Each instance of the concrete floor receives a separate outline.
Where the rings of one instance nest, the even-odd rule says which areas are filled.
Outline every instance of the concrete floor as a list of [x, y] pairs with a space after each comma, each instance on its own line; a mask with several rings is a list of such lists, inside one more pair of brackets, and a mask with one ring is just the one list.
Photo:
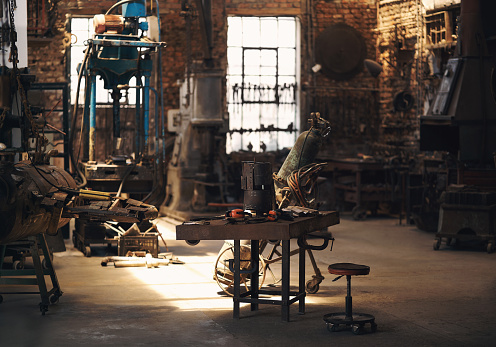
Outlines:
[[[336, 239], [333, 250], [314, 252], [325, 277], [317, 294], [307, 296], [306, 315], [297, 315], [297, 305], [291, 306], [291, 322], [281, 322], [279, 306], [261, 305], [259, 312], [251, 312], [248, 306], [242, 306], [240, 320], [232, 319], [232, 298], [219, 294], [219, 288], [212, 278], [213, 264], [222, 245], [222, 241], [204, 241], [193, 247], [174, 239], [173, 226], [162, 219], [159, 225], [174, 256], [185, 262], [152, 269], [103, 267], [99, 264], [107, 249], [101, 245], [93, 247], [93, 256], [87, 259], [69, 243], [67, 252], [55, 254], [54, 264], [64, 294], [57, 305], [51, 305], [44, 317], [38, 310], [39, 295], [5, 295], [0, 308], [0, 346], [66, 346], [70, 345], [123, 346], [324, 346], [491, 346], [496, 340], [496, 254], [489, 254], [476, 247], [453, 248], [442, 245], [439, 251], [432, 251], [433, 234], [420, 231], [413, 226], [399, 225], [398, 220], [391, 217], [381, 216], [355, 222], [345, 214], [339, 225], [330, 228]], [[375, 334], [355, 335], [349, 331], [329, 333], [321, 316], [327, 313], [344, 310], [345, 278], [332, 283], [334, 276], [327, 273], [327, 265], [335, 262], [354, 262], [371, 266], [371, 275], [352, 278], [353, 309], [375, 315], [379, 330]], [[311, 264], [307, 261], [307, 278], [311, 278]], [[292, 257], [292, 273], [296, 268], [297, 257]]]

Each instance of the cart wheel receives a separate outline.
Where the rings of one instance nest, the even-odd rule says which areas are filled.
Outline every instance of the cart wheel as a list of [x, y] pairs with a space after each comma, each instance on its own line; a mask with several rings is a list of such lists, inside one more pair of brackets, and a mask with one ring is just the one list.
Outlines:
[[371, 323], [371, 332], [373, 333], [377, 331], [377, 324], [375, 323]]
[[365, 220], [367, 216], [367, 210], [364, 208], [358, 205], [352, 209], [352, 216], [354, 220]]
[[48, 305], [41, 303], [39, 305], [41, 313], [43, 314], [41, 315], [45, 315], [45, 314], [48, 310]]
[[14, 270], [20, 270], [24, 269], [24, 261], [20, 260], [16, 260], [14, 261], [12, 266]]
[[56, 294], [53, 294], [50, 298], [50, 303], [53, 304], [57, 304], [59, 301], [60, 295]]
[[487, 253], [490, 254], [494, 251], [495, 247], [495, 245], [493, 241], [489, 241], [487, 244]]
[[328, 331], [330, 332], [334, 332], [338, 331], [338, 329], [339, 325], [333, 324], [327, 322], [326, 325]]
[[354, 334], [359, 335], [364, 333], [365, 331], [363, 326], [361, 325], [353, 325], [352, 330]]
[[439, 250], [441, 243], [441, 238], [436, 238], [434, 241], [433, 245], [433, 249], [435, 250]]
[[85, 257], [91, 257], [91, 250], [90, 246], [83, 246], [84, 248], [83, 252]]
[[310, 294], [314, 294], [318, 292], [319, 290], [319, 286], [320, 282], [318, 283], [314, 283], [318, 281], [312, 280], [310, 280], [306, 282], [305, 288], [306, 292]]
[[[229, 296], [233, 296], [232, 290], [234, 286], [234, 275], [229, 268], [229, 259], [234, 259], [234, 247], [230, 246], [220, 253], [215, 263], [214, 278], [221, 289]], [[263, 257], [259, 255], [259, 270], [258, 274], [259, 278], [259, 289], [261, 288], [264, 282], [266, 273], [266, 266]], [[247, 292], [249, 289], [248, 280], [248, 274], [241, 274], [240, 279], [241, 283], [243, 283]], [[241, 254], [250, 254], [251, 250], [250, 247], [245, 246], [241, 246]], [[241, 261], [241, 269], [248, 269], [250, 266], [250, 261]]]

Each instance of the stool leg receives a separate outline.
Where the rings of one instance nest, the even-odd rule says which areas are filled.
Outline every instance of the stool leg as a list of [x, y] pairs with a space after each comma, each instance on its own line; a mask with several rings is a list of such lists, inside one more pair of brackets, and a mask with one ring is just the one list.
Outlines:
[[347, 287], [346, 306], [346, 318], [350, 320], [352, 320], [352, 305], [351, 286], [351, 275], [346, 275], [347, 281]]

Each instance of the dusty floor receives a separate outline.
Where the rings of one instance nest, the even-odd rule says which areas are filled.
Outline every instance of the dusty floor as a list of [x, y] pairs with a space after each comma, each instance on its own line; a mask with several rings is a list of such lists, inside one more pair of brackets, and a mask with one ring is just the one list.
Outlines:
[[[488, 254], [479, 247], [449, 247], [443, 244], [438, 252], [432, 250], [434, 235], [420, 231], [413, 226], [399, 225], [398, 219], [382, 216], [356, 222], [344, 214], [339, 225], [330, 228], [336, 239], [333, 250], [315, 252], [318, 264], [325, 277], [317, 294], [307, 295], [306, 315], [297, 315], [297, 306], [291, 307], [291, 322], [281, 322], [280, 307], [264, 305], [256, 312], [251, 312], [248, 306], [242, 306], [240, 320], [232, 319], [232, 298], [219, 294], [220, 287], [212, 279], [212, 270], [223, 241], [204, 241], [193, 247], [174, 239], [173, 226], [163, 220], [159, 224], [172, 254], [185, 263], [151, 269], [102, 267], [100, 263], [107, 250], [104, 246], [94, 246], [92, 258], [86, 258], [67, 241], [67, 252], [56, 253], [54, 263], [63, 293], [58, 304], [50, 306], [45, 316], [41, 316], [38, 306], [39, 295], [5, 295], [0, 308], [0, 346], [67, 346], [71, 345], [120, 346], [327, 346], [491, 346], [496, 340], [496, 254]], [[351, 262], [370, 265], [371, 275], [352, 278], [353, 309], [375, 315], [379, 330], [375, 334], [355, 335], [349, 331], [332, 333], [328, 332], [322, 318], [324, 314], [343, 310], [347, 282], [343, 279], [332, 283], [334, 276], [327, 273], [327, 266], [335, 262]], [[297, 258], [292, 256], [292, 273], [296, 270]], [[307, 277], [311, 279], [311, 265], [307, 260]], [[6, 286], [0, 286], [0, 292], [7, 290]]]

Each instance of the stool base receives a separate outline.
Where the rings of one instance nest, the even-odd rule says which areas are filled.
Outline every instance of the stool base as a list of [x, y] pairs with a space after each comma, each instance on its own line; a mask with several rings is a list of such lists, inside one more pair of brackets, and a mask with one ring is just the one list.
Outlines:
[[370, 331], [371, 333], [375, 332], [377, 328], [377, 324], [375, 322], [375, 318], [373, 315], [361, 313], [354, 313], [351, 317], [347, 317], [345, 312], [341, 312], [339, 313], [331, 313], [324, 315], [323, 320], [326, 322], [327, 328], [330, 332], [334, 332], [339, 331], [348, 330], [352, 329], [353, 333], [359, 335], [367, 332], [365, 328], [365, 324], [370, 323]]

